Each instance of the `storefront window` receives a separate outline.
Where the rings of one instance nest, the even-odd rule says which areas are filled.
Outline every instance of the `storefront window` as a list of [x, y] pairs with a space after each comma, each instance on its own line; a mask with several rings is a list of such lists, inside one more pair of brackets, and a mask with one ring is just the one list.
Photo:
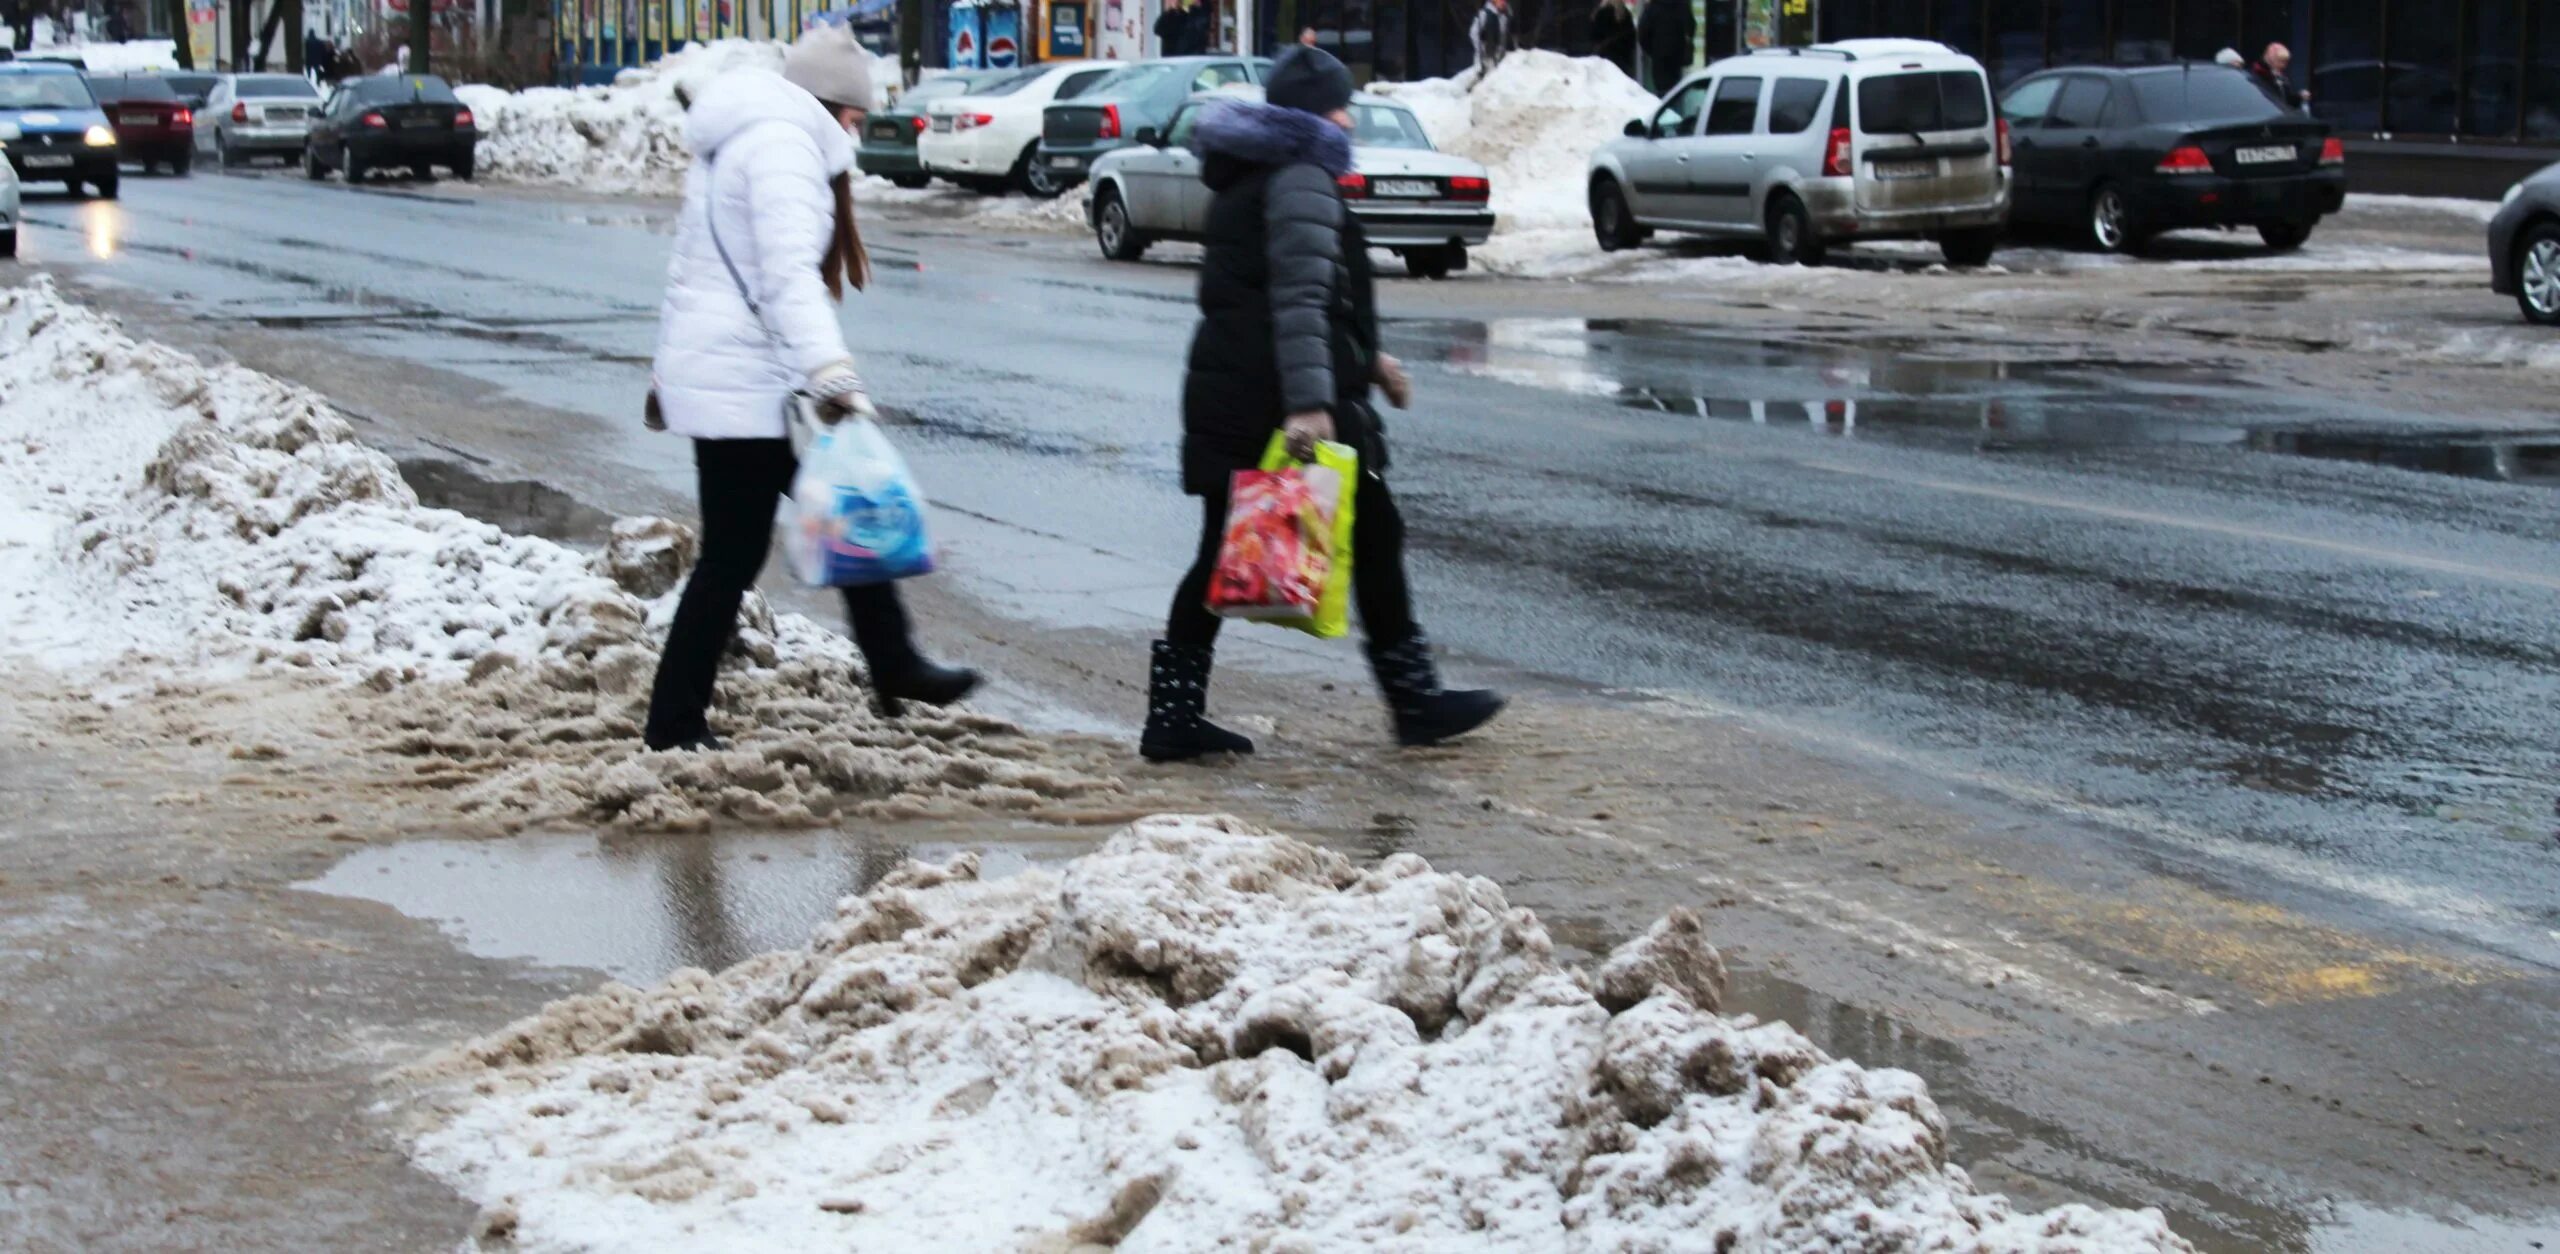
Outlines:
[[2560, 141], [2560, 16], [2544, 6], [2535, 16], [2522, 74], [2524, 86], [2524, 138]]
[[1412, 77], [1408, 72], [1406, 16], [1408, 0], [1376, 0], [1376, 78], [1386, 81], [1402, 81]]
[[1932, 37], [1955, 50], [1978, 55], [1982, 50], [1983, 21], [1985, 0], [1932, 0]]
[[2509, 137], [2515, 133], [2519, 110], [2519, 62], [2524, 36], [2521, 8], [2516, 0], [2468, 0], [2461, 127], [2464, 134], [2488, 137]]
[[1929, 29], [1928, 0], [1875, 0], [1870, 34], [1885, 37], [1924, 37]]
[[2401, 0], [2388, 6], [2388, 61], [2385, 72], [2386, 109], [2383, 124], [2389, 131], [2447, 135], [2456, 129], [2458, 99], [2454, 72], [2457, 30], [2447, 6]]
[[2028, 74], [2045, 67], [2045, 6], [2041, 0], [1993, 0], [1991, 13], [1993, 45], [1989, 59], [1995, 90], [2002, 89]]
[[2100, 64], [2107, 60], [2106, 34], [2107, 0], [2058, 0], [2051, 12], [2050, 50], [2052, 63], [2061, 66]]
[[[2209, 61], [2222, 49], [2235, 47], [2241, 41], [2238, 0], [2177, 0], [2173, 50], [2178, 58]], [[2373, 3], [2377, 0], [2347, 0], [2351, 3]]]
[[2320, 12], [2318, 57], [2307, 79], [2298, 64], [2293, 75], [2297, 83], [2312, 92], [2312, 112], [2344, 130], [2377, 130], [2381, 128], [2382, 68], [2379, 58], [2380, 4], [2339, 3], [2332, 0]]
[[[2269, 43], [2283, 43], [2293, 47], [2298, 41], [2294, 20], [2294, 0], [2246, 0], [2242, 7], [2242, 42], [2234, 46], [2252, 63], [2258, 60]], [[2301, 67], [2297, 65], [2295, 75], [2298, 80]], [[2371, 5], [2377, 0], [2358, 0]]]
[[2170, 36], [2171, 12], [2168, 6], [2153, 0], [2119, 0], [2116, 17], [2117, 27], [2112, 59], [2120, 64], [2139, 64], [2171, 60], [2173, 48]]

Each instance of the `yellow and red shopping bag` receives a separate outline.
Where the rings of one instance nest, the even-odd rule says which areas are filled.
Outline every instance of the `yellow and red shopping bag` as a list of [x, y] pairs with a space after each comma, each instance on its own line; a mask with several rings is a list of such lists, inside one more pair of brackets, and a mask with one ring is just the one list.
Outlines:
[[1230, 504], [1218, 560], [1209, 585], [1208, 608], [1219, 616], [1273, 623], [1329, 638], [1348, 634], [1351, 546], [1358, 467], [1357, 450], [1343, 443], [1319, 442], [1313, 464], [1299, 464], [1288, 454], [1285, 434], [1275, 433], [1258, 470], [1236, 471], [1231, 482]]

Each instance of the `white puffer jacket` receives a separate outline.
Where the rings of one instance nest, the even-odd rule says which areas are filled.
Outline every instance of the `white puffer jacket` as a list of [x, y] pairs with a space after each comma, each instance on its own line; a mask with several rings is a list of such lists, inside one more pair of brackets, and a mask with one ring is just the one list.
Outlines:
[[[779, 438], [787, 435], [782, 402], [816, 372], [851, 358], [818, 267], [834, 230], [830, 177], [853, 167], [856, 145], [815, 97], [769, 70], [737, 68], [710, 81], [687, 112], [687, 137], [696, 159], [688, 172], [663, 303], [652, 376], [669, 430], [698, 439]], [[762, 318], [753, 313], [715, 244], [708, 224], [713, 222], [739, 277], [752, 287]]]

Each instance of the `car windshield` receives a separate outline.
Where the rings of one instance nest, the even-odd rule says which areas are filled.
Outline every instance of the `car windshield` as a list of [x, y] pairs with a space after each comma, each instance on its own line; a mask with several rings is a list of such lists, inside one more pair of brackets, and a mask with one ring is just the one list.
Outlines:
[[317, 89], [306, 79], [292, 75], [246, 75], [235, 81], [235, 95], [245, 98], [280, 98], [317, 99]]
[[0, 110], [88, 109], [94, 107], [95, 102], [88, 86], [78, 75], [66, 73], [22, 73], [0, 75]]
[[1866, 134], [1899, 135], [1971, 129], [1987, 125], [1990, 116], [1987, 84], [1978, 72], [1963, 70], [1901, 73], [1868, 78], [1859, 84], [1857, 118], [1861, 130]]
[[1188, 67], [1162, 63], [1151, 63], [1127, 67], [1112, 74], [1084, 94], [1088, 96], [1142, 96], [1150, 94], [1177, 74], [1190, 72]]
[[108, 78], [90, 78], [89, 84], [95, 97], [103, 102], [146, 101], [175, 102], [179, 96], [164, 82], [155, 78], [112, 77]]
[[1402, 108], [1355, 102], [1350, 108], [1354, 123], [1353, 140], [1355, 146], [1388, 149], [1430, 150], [1432, 146], [1416, 118]]
[[2245, 72], [2216, 66], [2134, 76], [2135, 94], [2146, 120], [2157, 124], [2202, 121], [2258, 121], [2282, 117], [2286, 111]]
[[968, 94], [979, 96], [994, 97], [1015, 94], [1039, 79], [1053, 67], [1043, 65], [1026, 70], [973, 88]]
[[433, 76], [411, 76], [407, 77], [385, 77], [362, 80], [355, 89], [359, 100], [368, 104], [419, 102], [445, 104], [458, 103], [458, 99], [443, 79]]

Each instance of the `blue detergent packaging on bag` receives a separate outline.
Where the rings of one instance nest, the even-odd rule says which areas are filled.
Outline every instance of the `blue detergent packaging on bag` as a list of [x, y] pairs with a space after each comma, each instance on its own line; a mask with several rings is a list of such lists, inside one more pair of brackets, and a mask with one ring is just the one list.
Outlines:
[[816, 430], [803, 452], [792, 484], [785, 542], [786, 558], [795, 576], [810, 587], [842, 587], [882, 583], [929, 573], [933, 568], [924, 500], [902, 458], [873, 421], [856, 418]]

